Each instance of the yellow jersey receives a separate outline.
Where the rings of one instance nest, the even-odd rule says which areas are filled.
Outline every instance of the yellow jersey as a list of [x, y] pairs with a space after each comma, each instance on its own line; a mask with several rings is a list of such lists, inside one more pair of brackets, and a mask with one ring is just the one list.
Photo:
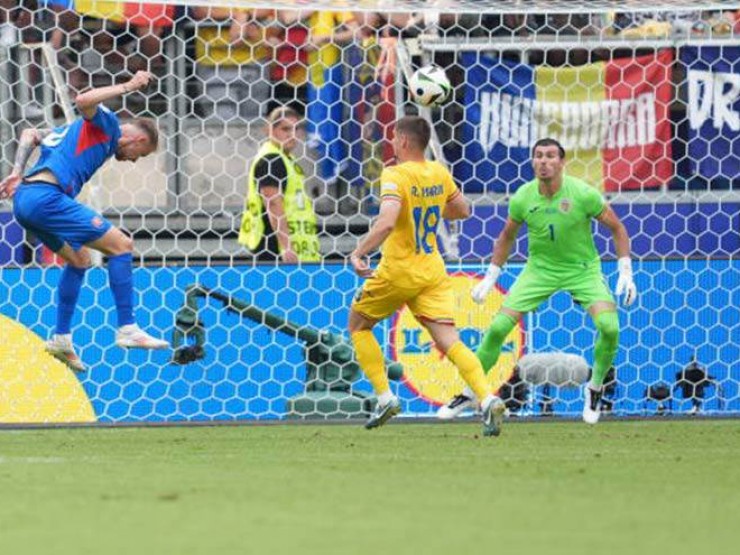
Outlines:
[[385, 241], [382, 248], [382, 257], [376, 275], [396, 286], [404, 288], [415, 288], [436, 283], [447, 276], [444, 261], [439, 251], [437, 240], [437, 232], [446, 204], [460, 194], [449, 171], [437, 161], [408, 162], [384, 169], [381, 176], [381, 202], [392, 201], [400, 202], [402, 207], [394, 229]]
[[[314, 86], [319, 87], [323, 85], [325, 81], [324, 73], [325, 69], [332, 67], [341, 60], [342, 46], [330, 41], [316, 49], [309, 51], [309, 73], [310, 81]], [[315, 11], [309, 20], [309, 27], [312, 34], [316, 36], [327, 37], [332, 37], [339, 27], [355, 20], [354, 14], [349, 11], [344, 12], [332, 11]]]

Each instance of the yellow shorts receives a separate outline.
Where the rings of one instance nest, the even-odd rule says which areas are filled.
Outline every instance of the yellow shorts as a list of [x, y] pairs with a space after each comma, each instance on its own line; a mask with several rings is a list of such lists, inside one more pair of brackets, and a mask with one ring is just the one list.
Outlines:
[[358, 291], [352, 304], [352, 310], [371, 320], [382, 320], [392, 315], [406, 303], [417, 320], [425, 320], [443, 323], [454, 323], [454, 298], [451, 280], [448, 276], [434, 284], [412, 289], [396, 287], [383, 278], [373, 277], [366, 281]]

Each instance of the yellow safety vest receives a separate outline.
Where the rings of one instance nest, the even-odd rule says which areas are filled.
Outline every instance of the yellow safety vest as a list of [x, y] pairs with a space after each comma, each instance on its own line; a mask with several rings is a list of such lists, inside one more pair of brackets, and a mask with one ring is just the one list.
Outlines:
[[[248, 178], [247, 196], [238, 239], [239, 243], [254, 251], [260, 245], [265, 233], [265, 227], [263, 219], [264, 205], [255, 180], [255, 170], [258, 163], [263, 157], [272, 154], [278, 154], [284, 163], [287, 171], [287, 181], [283, 196], [285, 216], [291, 245], [299, 260], [303, 262], [319, 261], [320, 257], [316, 218], [311, 201], [306, 195], [302, 170], [295, 160], [270, 141], [266, 141], [259, 150], [251, 166]], [[283, 248], [281, 244], [279, 248], [282, 255]]]

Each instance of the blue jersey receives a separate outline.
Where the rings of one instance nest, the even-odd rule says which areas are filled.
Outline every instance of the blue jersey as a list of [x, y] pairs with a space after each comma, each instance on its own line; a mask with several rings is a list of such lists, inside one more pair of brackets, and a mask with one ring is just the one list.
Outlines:
[[99, 105], [92, 119], [79, 119], [69, 124], [57, 128], [43, 139], [40, 146], [40, 156], [36, 164], [24, 176], [29, 177], [47, 169], [54, 175], [65, 194], [73, 198], [77, 196], [84, 185], [105, 162], [109, 158], [115, 154], [121, 133], [118, 117], [106, 107]]

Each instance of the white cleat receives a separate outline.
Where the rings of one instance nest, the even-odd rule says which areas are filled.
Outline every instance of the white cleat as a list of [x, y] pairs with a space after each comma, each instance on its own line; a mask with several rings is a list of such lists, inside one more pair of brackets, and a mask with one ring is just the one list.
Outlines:
[[494, 397], [482, 411], [483, 435], [487, 437], [496, 437], [500, 435], [504, 418], [506, 411], [505, 403], [498, 397]]
[[587, 383], [584, 388], [584, 406], [582, 416], [585, 423], [593, 425], [597, 423], [600, 417], [601, 399], [602, 394], [601, 390], [597, 391], [592, 389]]
[[121, 326], [116, 335], [116, 343], [119, 347], [128, 348], [157, 349], [166, 349], [170, 347], [167, 341], [154, 338], [142, 330], [135, 324]]
[[449, 403], [439, 408], [437, 412], [437, 419], [450, 420], [455, 418], [467, 409], [475, 409], [477, 404], [475, 399], [464, 394], [459, 394], [453, 397]]
[[66, 334], [62, 335], [56, 334], [44, 344], [46, 352], [72, 369], [77, 372], [84, 372], [86, 369], [80, 358], [76, 353], [72, 344], [71, 338], [71, 334]]

